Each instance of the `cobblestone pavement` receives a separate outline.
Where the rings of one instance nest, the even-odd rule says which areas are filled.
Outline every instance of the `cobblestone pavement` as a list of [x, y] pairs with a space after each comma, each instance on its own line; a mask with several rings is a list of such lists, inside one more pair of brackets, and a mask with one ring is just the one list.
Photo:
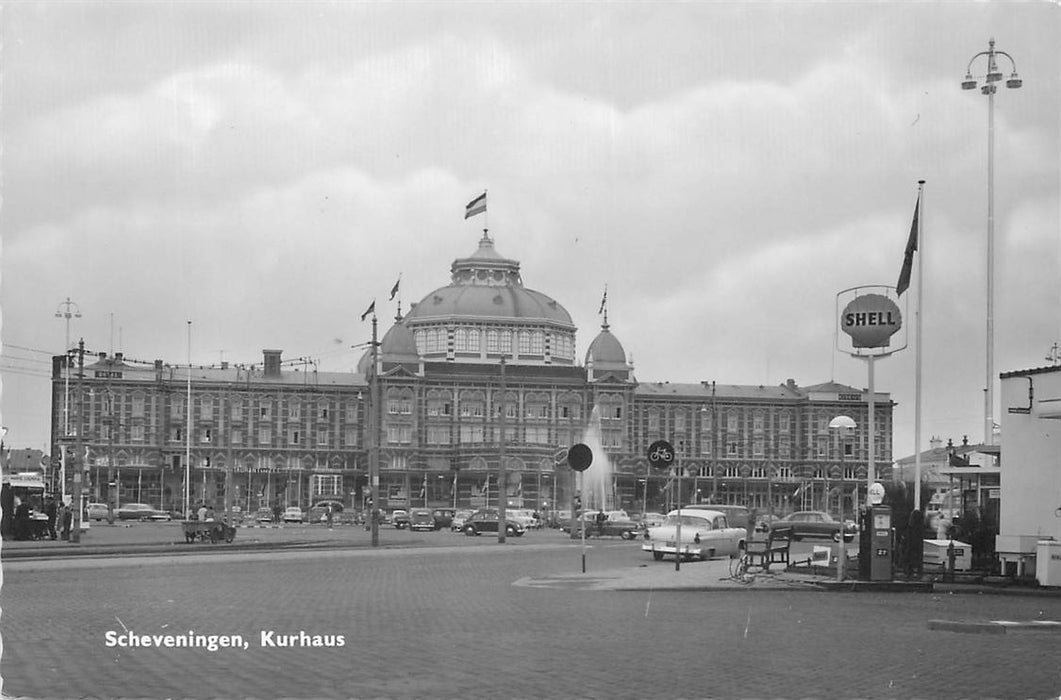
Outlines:
[[[633, 543], [599, 540], [588, 547], [584, 574], [580, 546], [545, 531], [497, 545], [496, 538], [467, 538], [436, 532], [379, 550], [346, 548], [198, 555], [7, 561], [0, 593], [3, 690], [5, 697], [105, 697], [600, 698], [1047, 698], [1061, 693], [1061, 635], [1034, 630], [1000, 635], [969, 634], [933, 627], [929, 621], [1061, 621], [1061, 597], [934, 593], [827, 592], [789, 581], [772, 587], [712, 586], [729, 568], [725, 560], [683, 565], [676, 573], [672, 562], [653, 562]], [[141, 635], [239, 635], [249, 648], [108, 648], [106, 633], [123, 634], [127, 629]], [[262, 646], [262, 632], [295, 636], [295, 646]], [[317, 636], [343, 635], [343, 647], [299, 646]]]

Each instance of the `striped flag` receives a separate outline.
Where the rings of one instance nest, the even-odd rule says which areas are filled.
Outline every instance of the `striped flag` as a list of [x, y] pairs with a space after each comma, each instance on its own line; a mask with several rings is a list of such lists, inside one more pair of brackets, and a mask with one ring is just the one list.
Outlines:
[[466, 206], [465, 217], [463, 218], [467, 219], [478, 214], [486, 212], [487, 206], [486, 193], [484, 190], [484, 193], [470, 201]]
[[395, 283], [391, 290], [389, 300], [393, 300], [399, 291], [400, 285], [400, 275], [398, 279]]
[[598, 313], [599, 315], [604, 313], [606, 307], [607, 295], [607, 287], [605, 286], [600, 306]]
[[375, 312], [375, 300], [373, 300], [369, 306], [361, 316], [361, 321], [365, 321], [367, 317]]

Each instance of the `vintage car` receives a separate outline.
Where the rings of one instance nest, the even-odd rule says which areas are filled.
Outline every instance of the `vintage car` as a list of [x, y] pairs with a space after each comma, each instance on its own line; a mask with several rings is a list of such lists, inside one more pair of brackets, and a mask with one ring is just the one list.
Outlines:
[[[599, 511], [588, 511], [579, 518], [580, 522], [584, 524], [586, 536], [590, 537], [611, 536], [617, 536], [624, 540], [636, 539], [643, 531], [642, 525], [629, 517], [626, 511], [620, 510], [604, 511], [604, 519], [600, 520], [597, 516]], [[561, 525], [561, 531], [567, 531], [570, 527]]]
[[[747, 535], [747, 529], [730, 526], [723, 512], [699, 509], [672, 510], [660, 526], [649, 528], [646, 543], [642, 545], [643, 551], [651, 552], [655, 560], [660, 561], [666, 556], [678, 556], [684, 559], [695, 559], [704, 560], [719, 556], [737, 557], [744, 549]], [[678, 537], [680, 524], [680, 542]]]
[[424, 508], [413, 508], [409, 514], [409, 529], [413, 531], [433, 531], [437, 529], [434, 515], [432, 510]]
[[107, 504], [101, 503], [88, 503], [86, 509], [85, 518], [89, 520], [101, 521], [109, 519], [109, 508]]
[[782, 528], [791, 528], [791, 539], [798, 541], [804, 538], [821, 538], [839, 541], [842, 531], [844, 541], [851, 542], [856, 534], [856, 529], [853, 524], [846, 524], [832, 518], [828, 513], [821, 511], [798, 511], [771, 523], [771, 529]]
[[435, 529], [438, 530], [450, 528], [454, 517], [457, 511], [451, 508], [436, 508], [433, 512], [433, 516], [435, 523]]
[[390, 513], [389, 522], [397, 529], [407, 528], [410, 524], [410, 517], [408, 511], [401, 509], [395, 509]]
[[117, 519], [122, 520], [136, 520], [140, 521], [157, 520], [171, 520], [172, 516], [169, 512], [154, 508], [148, 504], [138, 503], [129, 503], [119, 507], [116, 512]]
[[732, 527], [748, 528], [751, 523], [751, 514], [748, 508], [740, 505], [724, 504], [697, 504], [683, 506], [684, 509], [695, 510], [710, 510], [720, 512], [726, 515], [728, 524]]
[[[481, 508], [471, 515], [464, 523], [463, 532], [469, 536], [477, 536], [486, 533], [499, 533], [499, 514], [497, 508]], [[507, 536], [522, 536], [526, 529], [520, 522], [506, 519], [505, 530]]]
[[304, 519], [304, 515], [301, 509], [296, 506], [286, 507], [281, 516], [281, 521], [284, 523], [302, 523]]
[[449, 528], [453, 532], [462, 532], [466, 521], [476, 511], [469, 509], [460, 509], [455, 512], [451, 520]]

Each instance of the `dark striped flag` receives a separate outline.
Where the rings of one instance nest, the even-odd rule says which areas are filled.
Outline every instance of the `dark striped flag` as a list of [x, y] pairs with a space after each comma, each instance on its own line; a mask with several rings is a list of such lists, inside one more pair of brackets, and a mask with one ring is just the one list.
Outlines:
[[919, 208], [920, 202], [920, 192], [915, 207], [911, 229], [905, 251], [903, 264], [901, 269], [896, 287], [897, 297], [909, 288], [914, 255], [918, 245]]
[[486, 192], [485, 192], [469, 202], [466, 206], [465, 219], [467, 219], [478, 214], [486, 212], [487, 207]]

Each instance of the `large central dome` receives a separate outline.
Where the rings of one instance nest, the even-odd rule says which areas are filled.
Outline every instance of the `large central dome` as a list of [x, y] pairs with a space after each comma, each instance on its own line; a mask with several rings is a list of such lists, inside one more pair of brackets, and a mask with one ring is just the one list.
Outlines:
[[575, 327], [567, 310], [551, 297], [523, 286], [519, 261], [504, 258], [495, 250], [493, 241], [485, 232], [474, 255], [454, 261], [451, 268], [451, 283], [432, 292], [411, 308], [403, 322], [412, 332], [418, 352], [426, 360], [443, 360], [457, 362], [478, 362], [499, 360], [503, 357], [512, 364], [574, 364]]

